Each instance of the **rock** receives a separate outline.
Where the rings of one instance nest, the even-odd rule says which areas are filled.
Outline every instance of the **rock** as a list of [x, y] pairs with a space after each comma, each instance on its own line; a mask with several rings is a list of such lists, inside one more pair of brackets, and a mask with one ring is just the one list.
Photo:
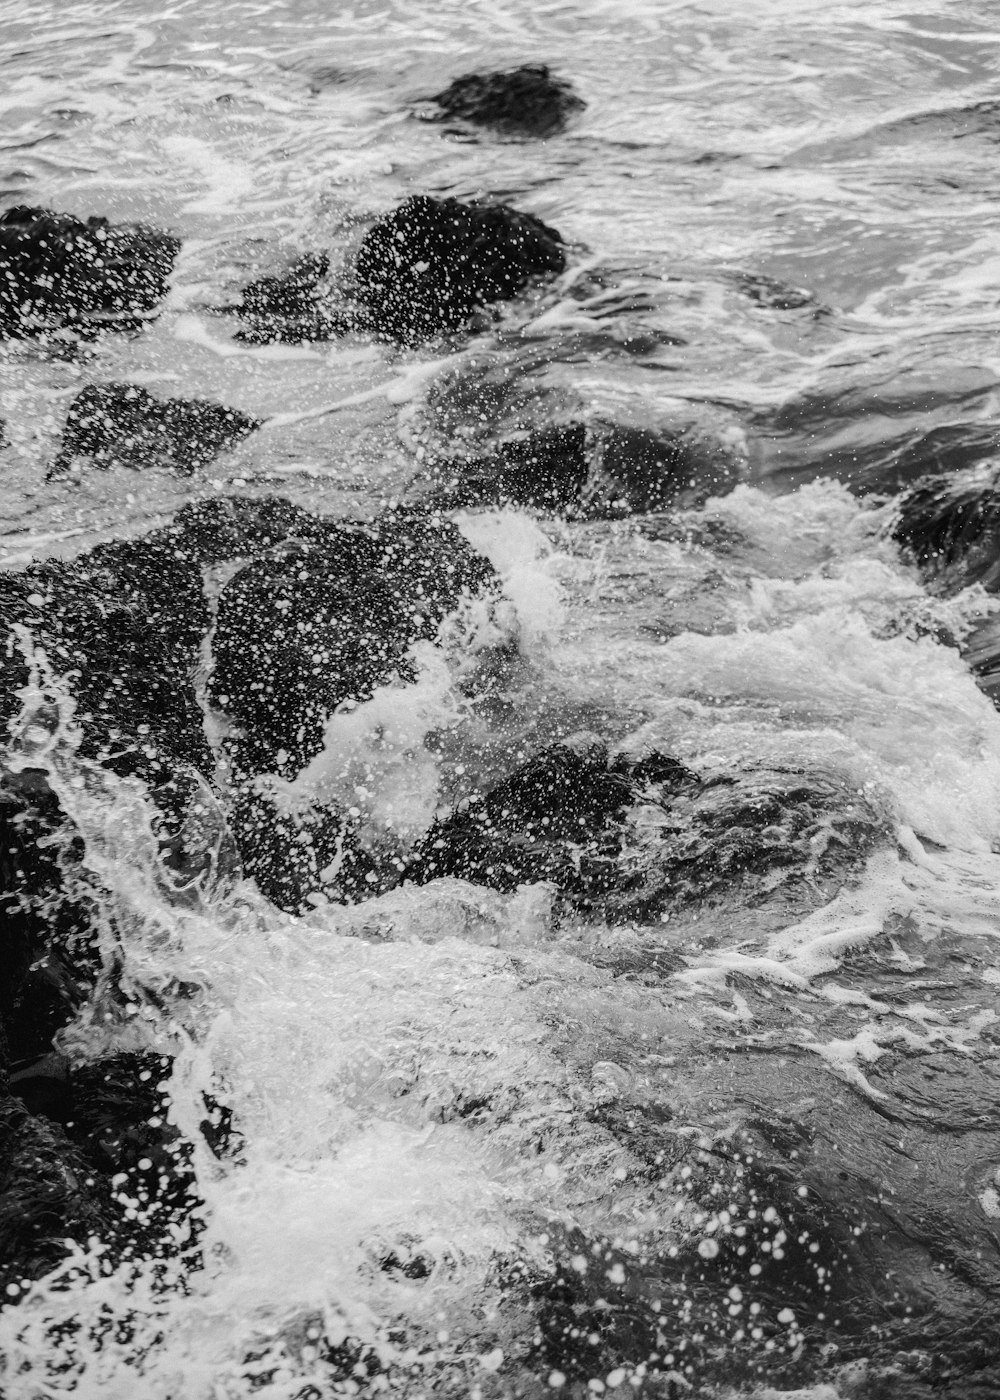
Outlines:
[[290, 539], [321, 541], [329, 522], [279, 497], [214, 497], [207, 500], [192, 502], [182, 508], [171, 523], [148, 539], [163, 544], [179, 559], [199, 568], [244, 559], [267, 552], [280, 542]]
[[63, 475], [82, 457], [97, 467], [126, 466], [133, 468], [160, 467], [190, 474], [245, 438], [260, 425], [260, 421], [229, 407], [202, 400], [158, 399], [139, 386], [126, 384], [89, 385], [76, 396], [70, 405], [61, 447], [47, 477]]
[[586, 106], [566, 81], [553, 76], [547, 65], [525, 65], [508, 71], [466, 74], [456, 79], [445, 89], [430, 99], [441, 111], [436, 120], [462, 120], [477, 126], [488, 126], [506, 134], [542, 137], [554, 135], [564, 129], [570, 116]]
[[656, 920], [664, 912], [697, 901], [717, 902], [737, 888], [742, 898], [786, 880], [824, 876], [861, 859], [886, 831], [886, 819], [861, 798], [850, 782], [827, 774], [762, 768], [711, 780], [701, 779], [668, 755], [653, 753], [637, 761], [620, 754], [611, 759], [600, 742], [588, 736], [544, 750], [483, 796], [474, 796], [432, 827], [407, 866], [407, 878], [420, 884], [444, 874], [509, 892], [524, 883], [551, 881], [565, 901], [611, 921]]
[[934, 580], [939, 590], [955, 592], [976, 582], [991, 592], [1000, 591], [1000, 470], [995, 465], [926, 478], [900, 498], [890, 535], [919, 567], [925, 576]]
[[236, 338], [250, 343], [322, 341], [349, 330], [350, 317], [332, 307], [326, 283], [330, 268], [330, 258], [324, 253], [308, 253], [298, 258], [284, 274], [267, 276], [251, 282], [244, 289], [236, 311], [244, 323]]
[[431, 500], [443, 508], [488, 504], [515, 504], [591, 518], [608, 518], [701, 505], [709, 496], [727, 494], [742, 476], [738, 454], [721, 449], [714, 455], [679, 424], [676, 431], [632, 423], [594, 419], [560, 424], [501, 441], [494, 452], [483, 458], [434, 458], [414, 485], [432, 484]]
[[363, 309], [363, 320], [374, 333], [410, 345], [463, 325], [476, 309], [514, 296], [534, 277], [563, 271], [565, 260], [561, 235], [534, 217], [501, 204], [465, 203], [418, 194], [378, 220], [365, 236], [354, 261], [355, 293]]
[[273, 904], [289, 913], [302, 914], [317, 905], [330, 902], [355, 902], [375, 895], [400, 878], [395, 870], [387, 870], [357, 839], [359, 823], [340, 806], [329, 803], [319, 806], [309, 803], [293, 806], [282, 804], [279, 796], [262, 783], [246, 788], [234, 805], [233, 828], [244, 856], [244, 869]]
[[293, 543], [247, 565], [226, 586], [220, 597], [213, 641], [214, 668], [209, 689], [214, 703], [244, 729], [236, 748], [239, 768], [245, 775], [282, 770], [295, 773], [321, 750], [326, 719], [345, 701], [365, 699], [394, 675], [412, 679], [413, 671], [405, 651], [415, 640], [433, 637], [443, 617], [456, 606], [462, 596], [495, 581], [491, 567], [471, 549], [453, 525], [439, 517], [393, 511], [364, 529], [328, 524], [318, 541]]
[[431, 485], [431, 499], [444, 509], [489, 504], [516, 504], [556, 513], [581, 511], [589, 474], [585, 426], [578, 422], [544, 429], [500, 443], [492, 454], [479, 458], [452, 457], [431, 459], [417, 483]]
[[0, 214], [0, 334], [15, 336], [75, 323], [105, 324], [113, 328], [130, 328], [153, 311], [163, 296], [181, 242], [171, 234], [139, 225], [113, 225], [99, 216], [85, 220], [39, 208], [17, 206]]
[[109, 1213], [87, 1184], [88, 1164], [59, 1126], [32, 1115], [18, 1099], [0, 1090], [0, 1286], [9, 1291], [45, 1274], [65, 1257], [68, 1239], [82, 1245], [93, 1235], [105, 1235], [110, 1225]]
[[510, 502], [594, 519], [701, 506], [709, 496], [726, 494], [749, 475], [749, 456], [745, 432], [737, 420], [720, 409], [662, 395], [656, 385], [643, 383], [635, 370], [602, 380], [595, 371], [581, 388], [576, 363], [560, 359], [560, 339], [546, 330], [536, 339], [476, 355], [475, 364], [439, 376], [410, 421], [409, 432], [425, 463], [412, 481], [412, 490], [442, 507]]
[[698, 780], [671, 759], [657, 757], [642, 767], [620, 758], [610, 762], [604, 744], [593, 736], [585, 735], [546, 749], [482, 797], [474, 797], [430, 830], [407, 869], [407, 877], [420, 883], [442, 876], [453, 876], [503, 891], [512, 891], [522, 884], [549, 881], [575, 902], [589, 907], [610, 894], [620, 879], [618, 863], [623, 847], [623, 817], [636, 800], [647, 773], [659, 772], [668, 785], [682, 787]]
[[[81, 731], [80, 756], [97, 760], [121, 776], [139, 776], [153, 786], [169, 780], [179, 761], [210, 772], [211, 762], [190, 678], [209, 619], [199, 572], [175, 558], [170, 550], [152, 539], [101, 545], [78, 561], [35, 564], [23, 573], [0, 575], [0, 629], [6, 639], [17, 629], [43, 651], [56, 676], [73, 673], [71, 688], [76, 701], [75, 720]], [[10, 643], [0, 659], [0, 715], [8, 721], [16, 718], [21, 706], [20, 692], [28, 679], [28, 664], [16, 644]]]

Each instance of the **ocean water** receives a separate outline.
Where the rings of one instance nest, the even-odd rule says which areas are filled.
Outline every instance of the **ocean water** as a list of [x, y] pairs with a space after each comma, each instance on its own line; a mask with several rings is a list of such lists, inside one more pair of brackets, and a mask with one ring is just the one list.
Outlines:
[[[612, 926], [559, 915], [542, 884], [505, 895], [452, 879], [294, 918], [221, 878], [192, 905], [165, 882], [143, 790], [77, 757], [71, 704], [43, 746], [52, 784], [86, 840], [86, 867], [111, 900], [104, 936], [139, 1010], [127, 1020], [100, 1002], [61, 1034], [64, 1052], [82, 1061], [118, 1046], [169, 1052], [172, 1120], [191, 1137], [205, 1225], [198, 1268], [140, 1260], [108, 1269], [94, 1245], [0, 1313], [0, 1386], [9, 1400], [303, 1400], [342, 1394], [467, 1397], [604, 1394], [850, 1397], [997, 1394], [1000, 1361], [988, 1341], [949, 1361], [949, 1338], [994, 1338], [1000, 1294], [1000, 720], [953, 645], [998, 604], [975, 587], [948, 598], [927, 590], [887, 537], [896, 493], [925, 471], [990, 456], [998, 405], [1000, 26], [988, 3], [628, 0], [381, 0], [358, 4], [24, 0], [0, 5], [1, 200], [170, 227], [184, 242], [163, 313], [142, 331], [59, 356], [15, 340], [0, 347], [4, 568], [152, 529], [190, 499], [279, 493], [325, 515], [363, 517], [412, 494], [421, 454], [443, 442], [476, 443], [519, 399], [679, 423], [739, 477], [730, 493], [625, 520], [568, 523], [513, 509], [458, 512], [459, 527], [500, 571], [506, 601], [443, 648], [425, 647], [413, 688], [387, 688], [328, 732], [325, 759], [300, 781], [315, 788], [357, 765], [378, 778], [368, 818], [418, 836], [444, 806], [556, 736], [588, 731], [628, 755], [655, 749], [809, 820], [776, 819], [770, 840], [791, 849], [801, 880], [726, 878], [655, 916]], [[570, 245], [567, 272], [470, 336], [404, 351], [353, 334], [328, 345], [248, 347], [225, 312], [244, 283], [313, 248], [346, 258], [370, 219], [412, 193], [500, 197], [553, 223]], [[83, 384], [127, 379], [160, 394], [214, 398], [272, 422], [192, 478], [117, 468], [46, 482], [69, 402]], [[588, 103], [564, 134], [540, 142], [458, 132], [414, 118], [412, 107], [460, 72], [547, 61]], [[476, 706], [461, 683], [470, 644], [517, 644], [504, 707]], [[231, 1108], [241, 1151], [218, 1161], [200, 1139], [204, 1092]], [[565, 1277], [579, 1287], [577, 1342], [551, 1339], [539, 1319]], [[631, 1316], [664, 1317], [651, 1347], [629, 1341]], [[656, 844], [656, 812], [632, 817]]]

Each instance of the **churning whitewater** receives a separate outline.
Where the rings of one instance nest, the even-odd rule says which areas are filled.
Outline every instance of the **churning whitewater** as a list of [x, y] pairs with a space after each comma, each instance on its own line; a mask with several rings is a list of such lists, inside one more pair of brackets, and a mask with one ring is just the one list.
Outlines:
[[999, 30], [987, 0], [797, 1], [415, 0], [337, 6], [312, 0], [0, 2], [0, 468], [0, 687], [5, 725], [0, 777], [0, 1391], [11, 1400], [290, 1400], [649, 1396], [653, 1400], [964, 1400], [1000, 1394], [1000, 445]]

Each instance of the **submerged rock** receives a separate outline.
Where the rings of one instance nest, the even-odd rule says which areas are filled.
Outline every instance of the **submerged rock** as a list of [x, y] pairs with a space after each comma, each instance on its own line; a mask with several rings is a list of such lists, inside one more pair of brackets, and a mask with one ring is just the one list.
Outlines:
[[509, 891], [524, 883], [550, 881], [568, 902], [612, 921], [655, 920], [664, 912], [694, 901], [718, 902], [737, 889], [743, 901], [786, 880], [823, 876], [857, 863], [886, 832], [886, 820], [847, 782], [824, 774], [764, 769], [704, 780], [667, 755], [655, 753], [636, 761], [620, 754], [610, 759], [605, 746], [591, 735], [546, 749], [485, 795], [473, 797], [432, 827], [408, 867], [406, 877], [420, 883], [446, 874]]
[[510, 503], [597, 519], [699, 506], [710, 496], [726, 494], [748, 476], [750, 458], [745, 432], [736, 418], [717, 408], [663, 395], [656, 384], [644, 384], [633, 368], [601, 377], [591, 373], [581, 388], [575, 363], [560, 360], [558, 335], [553, 339], [548, 331], [476, 356], [474, 361], [436, 379], [408, 427], [423, 462], [410, 487], [414, 494], [443, 507]]
[[571, 421], [503, 440], [488, 456], [473, 458], [433, 458], [413, 484], [419, 488], [429, 484], [433, 503], [448, 508], [488, 504], [515, 504], [591, 518], [603, 518], [660, 511], [669, 506], [691, 508], [711, 496], [727, 494], [742, 477], [739, 455], [721, 448], [714, 456], [680, 424], [675, 431], [623, 421], [616, 422], [595, 418], [585, 421]]
[[[949, 595], [976, 584], [991, 593], [1000, 592], [1000, 469], [992, 465], [925, 478], [899, 499], [890, 532], [906, 558], [912, 560], [935, 591]], [[1000, 618], [991, 613], [978, 622], [960, 643], [962, 654], [981, 689], [1000, 707]]]
[[190, 474], [236, 444], [260, 426], [260, 421], [231, 408], [204, 400], [158, 399], [139, 386], [126, 384], [90, 385], [76, 396], [70, 406], [60, 450], [47, 475], [51, 478], [68, 472], [81, 458], [98, 467], [125, 466], [133, 468], [160, 467]]
[[548, 65], [522, 65], [512, 70], [466, 74], [456, 79], [445, 89], [429, 100], [438, 106], [440, 115], [431, 116], [436, 120], [462, 120], [477, 126], [491, 127], [502, 133], [538, 137], [551, 136], [563, 130], [572, 114], [583, 109], [586, 105], [565, 80], [553, 76]]
[[350, 326], [349, 316], [332, 306], [326, 280], [330, 270], [330, 259], [326, 253], [308, 253], [295, 260], [284, 274], [266, 276], [249, 283], [243, 290], [240, 302], [235, 309], [244, 323], [236, 338], [251, 343], [322, 341], [344, 333]]
[[534, 277], [561, 272], [566, 264], [561, 235], [537, 218], [502, 204], [464, 203], [456, 199], [416, 195], [378, 220], [365, 236], [354, 261], [355, 292], [368, 326], [377, 334], [410, 345], [464, 324], [476, 309], [515, 296]]
[[15, 336], [64, 325], [91, 322], [127, 329], [152, 312], [165, 293], [167, 281], [180, 247], [180, 240], [171, 234], [139, 225], [114, 225], [99, 216], [83, 220], [40, 208], [19, 205], [0, 214], [0, 334]]
[[927, 577], [950, 593], [977, 582], [990, 591], [1000, 591], [1000, 471], [993, 466], [926, 478], [900, 498], [890, 534]]

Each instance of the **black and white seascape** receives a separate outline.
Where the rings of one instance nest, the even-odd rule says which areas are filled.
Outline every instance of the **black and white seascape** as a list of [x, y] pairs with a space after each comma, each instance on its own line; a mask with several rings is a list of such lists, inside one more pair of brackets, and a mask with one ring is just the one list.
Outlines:
[[624, 0], [17, 0], [0, 0], [0, 639], [0, 1391], [6, 1400], [489, 1400], [616, 1395], [664, 1400], [986, 1400], [1000, 1391], [1000, 23], [988, 0]]

